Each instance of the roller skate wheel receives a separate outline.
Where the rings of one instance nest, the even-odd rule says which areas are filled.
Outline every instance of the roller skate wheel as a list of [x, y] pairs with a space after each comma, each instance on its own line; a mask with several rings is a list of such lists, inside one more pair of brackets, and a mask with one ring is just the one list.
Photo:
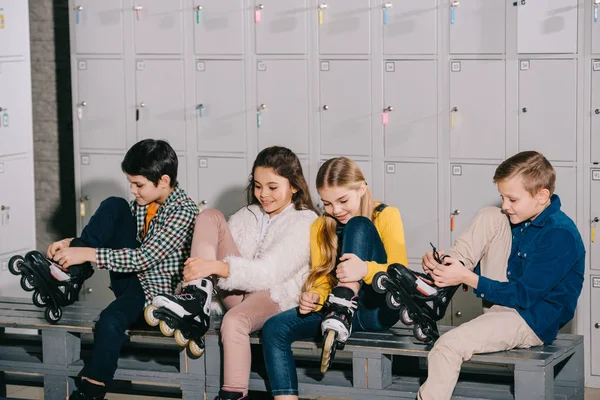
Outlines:
[[387, 290], [385, 283], [389, 278], [387, 274], [384, 272], [380, 272], [376, 273], [373, 279], [373, 283], [374, 283], [372, 286], [375, 292], [381, 294], [385, 293]]
[[200, 357], [204, 354], [205, 348], [204, 350], [204, 345], [203, 341], [200, 345], [193, 340], [189, 340], [188, 348], [191, 354], [196, 357]]
[[175, 329], [170, 327], [167, 323], [166, 321], [160, 321], [159, 326], [161, 333], [165, 336], [170, 337], [174, 335], [174, 333]]
[[397, 301], [394, 296], [392, 292], [387, 292], [386, 295], [386, 303], [390, 309], [395, 310], [399, 310], [402, 306], [402, 304]]
[[400, 318], [403, 324], [408, 325], [410, 325], [409, 326], [414, 324], [414, 320], [411, 318], [410, 313], [407, 307], [405, 306], [404, 305], [401, 309], [400, 314]]
[[23, 290], [30, 292], [36, 289], [25, 275], [22, 275], [21, 277], [20, 284]]
[[33, 294], [32, 297], [33, 304], [38, 307], [42, 308], [46, 306], [47, 304], [42, 295], [40, 291], [36, 289]]
[[62, 309], [60, 308], [53, 309], [49, 307], [44, 311], [44, 316], [47, 322], [51, 324], [55, 324], [61, 319], [62, 315]]
[[18, 275], [21, 273], [20, 264], [24, 262], [24, 258], [19, 255], [17, 255], [12, 257], [9, 261], [8, 268], [10, 272], [14, 275]]
[[177, 344], [181, 347], [185, 347], [188, 345], [189, 341], [189, 339], [187, 339], [179, 329], [176, 329], [174, 332], [174, 338]]
[[428, 331], [426, 325], [424, 330], [420, 325], [416, 324], [415, 324], [413, 328], [413, 332], [414, 336], [416, 339], [425, 343], [428, 343], [432, 341], [431, 337], [426, 334], [425, 331]]
[[336, 333], [334, 330], [328, 330], [325, 339], [323, 347], [321, 365], [320, 371], [324, 374], [328, 369], [330, 365], [332, 356], [336, 345], [335, 343]]
[[154, 327], [159, 325], [160, 321], [159, 319], [155, 317], [154, 312], [158, 308], [152, 305], [149, 305], [145, 308], [144, 313], [144, 318], [148, 325]]

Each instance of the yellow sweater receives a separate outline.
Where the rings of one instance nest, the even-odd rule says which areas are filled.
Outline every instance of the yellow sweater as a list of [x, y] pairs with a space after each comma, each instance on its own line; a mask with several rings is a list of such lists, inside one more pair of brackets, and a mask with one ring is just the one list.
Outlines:
[[[385, 249], [387, 256], [387, 263], [381, 264], [371, 261], [367, 261], [367, 274], [363, 279], [364, 283], [371, 284], [375, 274], [380, 271], [386, 271], [390, 264], [397, 263], [407, 266], [408, 264], [403, 226], [399, 210], [395, 207], [388, 206], [376, 216], [374, 224], [379, 234]], [[315, 268], [324, 262], [320, 253], [317, 241], [317, 235], [324, 223], [326, 217], [322, 216], [313, 222], [310, 232], [311, 260], [311, 268]], [[316, 281], [310, 291], [319, 295], [319, 303], [323, 305], [332, 289], [326, 278], [325, 276]], [[315, 311], [319, 310], [322, 306], [318, 306]]]

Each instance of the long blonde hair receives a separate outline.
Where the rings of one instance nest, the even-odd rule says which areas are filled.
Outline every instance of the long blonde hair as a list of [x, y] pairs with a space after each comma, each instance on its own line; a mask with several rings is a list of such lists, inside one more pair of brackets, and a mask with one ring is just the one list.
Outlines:
[[[366, 183], [365, 177], [356, 163], [345, 157], [338, 157], [326, 161], [320, 168], [317, 174], [316, 181], [317, 190], [327, 187], [343, 187], [352, 190], [358, 190], [364, 186], [366, 190], [361, 199], [359, 215], [372, 220], [374, 208], [374, 203], [371, 192]], [[331, 287], [335, 285], [335, 278], [332, 273], [337, 263], [338, 239], [336, 233], [337, 220], [332, 216], [325, 213], [322, 217], [323, 223], [317, 233], [317, 241], [322, 263], [311, 270], [308, 277], [303, 286], [303, 292], [308, 291], [313, 287], [314, 283], [324, 277], [326, 277]]]

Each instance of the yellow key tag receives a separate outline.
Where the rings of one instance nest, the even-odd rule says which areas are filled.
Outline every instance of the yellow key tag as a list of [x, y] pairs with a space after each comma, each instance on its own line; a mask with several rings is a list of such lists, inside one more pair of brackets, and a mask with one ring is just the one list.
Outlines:
[[80, 201], [80, 215], [81, 217], [85, 217], [86, 215], [86, 208], [85, 201]]
[[591, 241], [592, 243], [595, 242], [595, 238], [596, 228], [595, 223], [593, 226], [592, 224], [591, 233]]
[[5, 27], [5, 18], [4, 14], [0, 14], [0, 29], [4, 29]]
[[451, 129], [455, 128], [454, 127], [454, 123], [455, 117], [454, 119], [454, 115], [452, 112], [451, 117]]
[[319, 25], [322, 25], [323, 23], [323, 12], [320, 8], [318, 11]]

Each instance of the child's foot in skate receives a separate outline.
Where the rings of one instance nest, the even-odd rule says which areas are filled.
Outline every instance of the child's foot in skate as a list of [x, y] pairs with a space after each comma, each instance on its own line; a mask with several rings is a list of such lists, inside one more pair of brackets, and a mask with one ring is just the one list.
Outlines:
[[354, 315], [358, 307], [358, 297], [351, 288], [340, 286], [336, 286], [332, 291], [327, 300], [327, 312], [325, 317], [321, 324], [321, 329], [324, 339], [324, 343], [321, 364], [321, 372], [325, 373], [333, 360], [337, 348], [342, 349], [349, 336], [352, 329], [352, 323]]

